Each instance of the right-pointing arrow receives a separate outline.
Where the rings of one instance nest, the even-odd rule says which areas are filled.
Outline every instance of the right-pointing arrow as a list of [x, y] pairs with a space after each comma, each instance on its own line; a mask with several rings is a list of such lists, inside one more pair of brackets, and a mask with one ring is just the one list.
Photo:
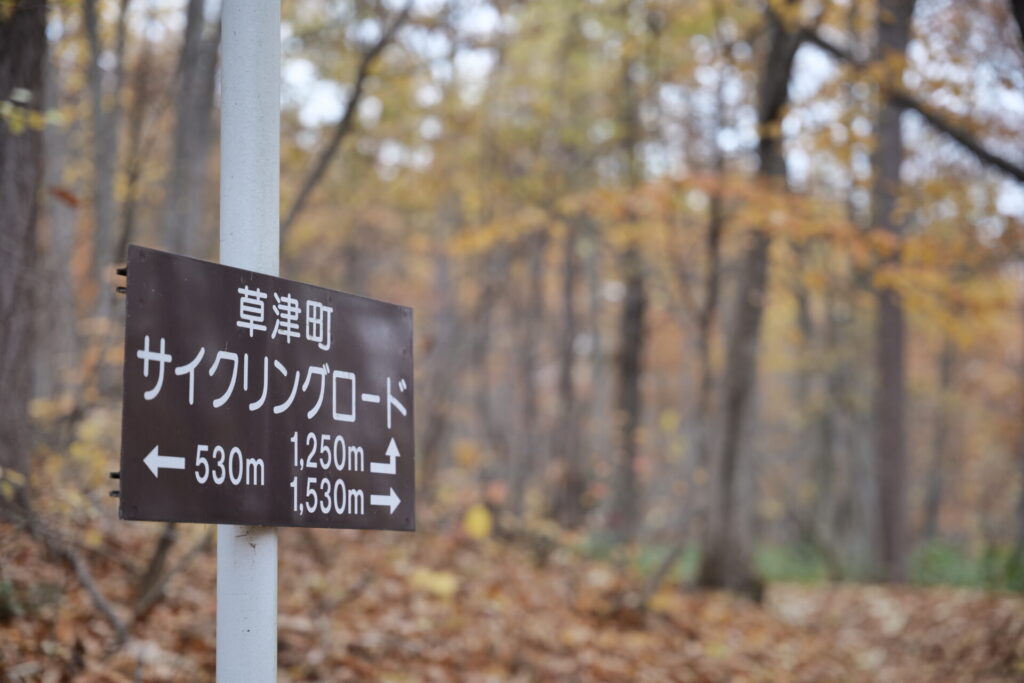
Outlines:
[[389, 462], [384, 463], [376, 462], [371, 462], [371, 473], [379, 474], [392, 475], [396, 474], [396, 463], [397, 459], [400, 455], [397, 445], [393, 437], [390, 442], [385, 454], [389, 458]]
[[154, 475], [155, 477], [159, 478], [159, 472], [160, 468], [181, 470], [185, 470], [185, 458], [178, 456], [166, 456], [158, 454], [158, 444], [150, 452], [143, 461]]
[[371, 494], [371, 505], [373, 506], [390, 507], [390, 514], [393, 514], [401, 502], [393, 488], [390, 488], [389, 494], [385, 495]]

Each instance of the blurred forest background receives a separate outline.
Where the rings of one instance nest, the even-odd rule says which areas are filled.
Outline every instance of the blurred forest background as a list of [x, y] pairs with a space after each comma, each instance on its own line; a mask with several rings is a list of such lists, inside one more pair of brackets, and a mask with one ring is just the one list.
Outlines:
[[[520, 0], [288, 0], [282, 4], [282, 276], [412, 306], [416, 312], [418, 517], [417, 536], [285, 531], [298, 571], [342, 572], [312, 591], [328, 620], [368, 598], [355, 547], [378, 572], [449, 607], [491, 594], [468, 583], [522, 568], [521, 587], [579, 575], [584, 587], [540, 605], [594, 598], [603, 617], [629, 624], [654, 610], [705, 629], [723, 614], [817, 626], [868, 599], [835, 585], [829, 597], [780, 581], [843, 580], [955, 584], [1004, 591], [1024, 590], [1024, 9], [1020, 0], [591, 0], [544, 2]], [[0, 612], [7, 620], [2, 667], [54, 660], [78, 672], [113, 643], [143, 643], [147, 619], [183, 618], [197, 580], [212, 583], [209, 529], [118, 522], [108, 474], [118, 463], [124, 312], [115, 272], [130, 242], [217, 260], [219, 0], [0, 0], [0, 463], [5, 523], [0, 540]], [[1014, 597], [947, 590], [880, 594], [920, 606], [958, 598], [950, 614], [978, 616], [954, 629], [983, 643], [949, 655], [946, 681], [976, 653], [994, 680], [1024, 668], [1024, 604]], [[332, 678], [306, 656], [320, 624], [303, 631], [282, 616], [282, 646], [295, 645], [294, 677]], [[877, 658], [844, 662], [825, 645], [803, 658], [834, 669], [785, 670], [818, 681], [878, 664]], [[60, 629], [60, 585], [98, 620], [89, 637]], [[641, 631], [692, 665], [711, 651], [690, 657], [672, 620]], [[734, 598], [666, 592], [678, 582], [766, 600], [767, 613]], [[179, 633], [175, 651], [205, 647], [199, 670], [209, 672], [212, 635]], [[282, 609], [304, 611], [311, 593], [282, 579]], [[572, 660], [601, 641], [585, 630], [560, 641]], [[519, 674], [597, 676], [529, 660]], [[52, 651], [31, 659], [43, 633], [54, 633]], [[349, 646], [344, 664], [360, 678], [360, 652]], [[690, 669], [711, 680], [735, 671]], [[173, 659], [171, 677], [196, 671]], [[141, 645], [133, 661], [159, 661]], [[929, 673], [912, 667], [898, 681]], [[376, 640], [363, 650], [390, 652]]]

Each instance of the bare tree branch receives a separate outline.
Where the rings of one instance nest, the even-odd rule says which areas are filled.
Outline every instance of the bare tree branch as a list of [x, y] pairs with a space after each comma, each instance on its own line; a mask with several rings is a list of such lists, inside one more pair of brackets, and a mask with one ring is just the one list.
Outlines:
[[322, 150], [304, 181], [298, 194], [281, 225], [282, 237], [285, 236], [305, 206], [311, 193], [319, 183], [345, 137], [352, 131], [354, 116], [363, 92], [365, 81], [374, 63], [393, 38], [410, 13], [412, 4], [410, 0], [383, 33], [375, 44], [362, 54], [349, 98], [342, 116], [336, 125], [327, 146]]
[[48, 551], [65, 561], [74, 572], [79, 582], [88, 594], [96, 608], [114, 629], [116, 637], [115, 649], [123, 644], [127, 639], [129, 634], [125, 622], [118, 616], [111, 603], [102, 593], [96, 584], [86, 562], [76, 550], [72, 544], [64, 540], [59, 533], [49, 527], [39, 518], [26, 509], [12, 508], [4, 511], [7, 519], [23, 528], [34, 538], [42, 542]]
[[96, 585], [85, 561], [67, 545], [59, 547], [50, 547], [53, 551], [67, 561], [72, 567], [79, 581], [91, 598], [95, 606], [111, 625], [115, 631], [118, 645], [127, 640], [128, 632], [123, 620], [116, 614], [110, 603], [102, 594]]
[[[1024, 167], [987, 149], [966, 127], [951, 120], [943, 113], [928, 105], [904, 90], [882, 83], [883, 91], [896, 106], [918, 112], [933, 128], [947, 135], [976, 157], [981, 162], [998, 169], [1024, 183]], [[839, 60], [846, 62], [859, 69], [865, 68], [867, 65], [853, 56], [850, 52], [828, 41], [812, 30], [805, 30], [802, 35], [805, 41], [818, 47]]]
[[142, 575], [135, 588], [135, 597], [137, 603], [148, 593], [157, 582], [163, 571], [170, 553], [177, 539], [177, 531], [175, 522], [168, 522], [164, 526], [153, 553], [150, 558]]
[[973, 154], [983, 163], [998, 169], [1024, 183], [1024, 167], [990, 151], [983, 146], [979, 140], [964, 127], [949, 120], [940, 112], [929, 106], [905, 92], [890, 92], [891, 100], [899, 106], [916, 111], [934, 128], [944, 133], [957, 142], [965, 149]]
[[151, 608], [162, 598], [166, 585], [173, 576], [188, 567], [195, 558], [209, 547], [213, 539], [214, 530], [211, 526], [188, 550], [180, 559], [165, 572], [161, 574], [148, 585], [145, 591], [140, 594], [135, 605], [132, 618], [133, 624], [145, 618]]

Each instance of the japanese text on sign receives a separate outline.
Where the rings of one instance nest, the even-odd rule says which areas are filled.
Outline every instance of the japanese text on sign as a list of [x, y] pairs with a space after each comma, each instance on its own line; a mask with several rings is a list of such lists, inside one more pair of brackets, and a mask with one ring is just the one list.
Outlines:
[[122, 514], [125, 518], [286, 525], [411, 529], [414, 525], [413, 486], [411, 312], [404, 308], [236, 269], [134, 247], [129, 250], [124, 435], [122, 450]]

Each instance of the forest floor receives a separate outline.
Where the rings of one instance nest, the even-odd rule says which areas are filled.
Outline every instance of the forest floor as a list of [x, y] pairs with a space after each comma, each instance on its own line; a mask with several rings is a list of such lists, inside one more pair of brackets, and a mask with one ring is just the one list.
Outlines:
[[[281, 530], [279, 576], [279, 677], [284, 680], [483, 681], [1007, 681], [1024, 679], [1024, 596], [945, 587], [884, 587], [860, 584], [772, 584], [762, 607], [724, 594], [687, 592], [668, 585], [654, 596], [646, 613], [622, 607], [640, 580], [606, 562], [587, 560], [566, 549], [471, 538], [465, 534], [317, 532]], [[82, 531], [70, 542], [127, 634], [120, 643], [111, 619], [103, 617], [70, 560], [19, 528], [0, 524], [0, 670], [8, 680], [56, 681], [209, 680], [214, 674], [215, 557], [204, 527], [184, 525], [166, 566], [173, 568], [164, 598], [136, 618], [128, 608], [141, 566], [152, 551], [160, 524], [115, 524], [118, 534]]]

